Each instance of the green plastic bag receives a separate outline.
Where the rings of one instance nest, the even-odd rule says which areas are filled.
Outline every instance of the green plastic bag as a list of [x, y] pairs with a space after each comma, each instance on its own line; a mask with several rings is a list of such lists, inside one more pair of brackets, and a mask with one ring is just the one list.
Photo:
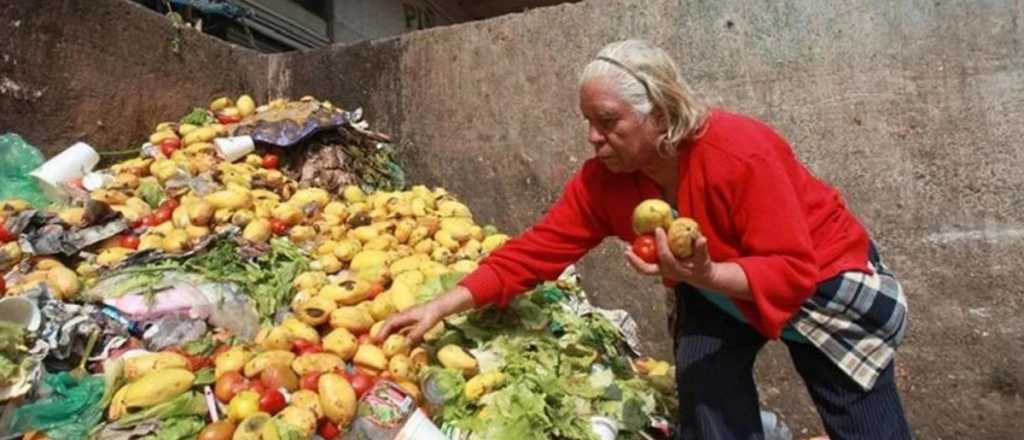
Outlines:
[[35, 180], [29, 173], [40, 166], [46, 160], [40, 151], [26, 142], [18, 134], [9, 133], [0, 135], [0, 177], [0, 200], [14, 198], [21, 199], [38, 208], [49, 205], [50, 201], [41, 190]]
[[104, 394], [105, 386], [103, 377], [91, 376], [79, 380], [67, 373], [63, 372], [55, 375], [49, 375], [44, 379], [47, 386], [52, 387], [52, 394], [38, 401], [27, 404], [17, 409], [11, 423], [11, 432], [44, 431], [50, 439], [86, 440], [90, 432], [102, 421], [104, 408], [101, 401]]

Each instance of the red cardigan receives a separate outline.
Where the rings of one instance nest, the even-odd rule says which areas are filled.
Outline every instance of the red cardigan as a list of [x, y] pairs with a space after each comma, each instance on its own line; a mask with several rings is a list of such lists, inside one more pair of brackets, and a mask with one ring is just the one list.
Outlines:
[[[767, 125], [749, 117], [717, 110], [711, 113], [704, 134], [693, 143], [680, 149], [677, 159], [681, 175], [676, 204], [680, 215], [696, 219], [707, 239], [712, 261], [736, 261], [747, 275], [754, 302], [733, 300], [749, 322], [768, 338], [778, 338], [784, 326], [814, 292], [817, 283], [849, 270], [867, 272], [869, 237], [836, 190], [812, 175], [797, 159], [787, 142]], [[629, 242], [636, 238], [631, 226], [632, 209], [644, 199], [661, 197], [657, 184], [640, 172], [615, 174], [592, 158], [568, 182], [561, 197], [538, 223], [485, 258], [477, 270], [459, 282], [471, 291], [478, 306], [490, 304], [506, 305], [511, 298], [545, 280], [551, 280], [610, 235]]]

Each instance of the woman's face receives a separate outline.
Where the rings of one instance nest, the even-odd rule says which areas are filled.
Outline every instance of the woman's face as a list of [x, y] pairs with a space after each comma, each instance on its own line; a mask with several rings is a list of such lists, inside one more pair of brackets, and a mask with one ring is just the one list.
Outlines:
[[589, 125], [588, 140], [595, 148], [595, 157], [613, 172], [632, 172], [640, 170], [658, 159], [656, 147], [664, 130], [659, 128], [652, 115], [640, 116], [614, 89], [607, 80], [596, 78], [584, 83], [580, 89], [580, 109]]

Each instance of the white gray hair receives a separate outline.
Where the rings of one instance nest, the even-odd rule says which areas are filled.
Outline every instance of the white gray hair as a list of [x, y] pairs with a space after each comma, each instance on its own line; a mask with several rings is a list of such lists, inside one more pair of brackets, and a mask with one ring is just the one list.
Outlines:
[[675, 155], [676, 146], [683, 140], [690, 140], [696, 136], [705, 122], [708, 111], [707, 106], [690, 88], [682, 78], [675, 63], [665, 51], [643, 40], [632, 39], [611, 43], [602, 48], [594, 59], [584, 68], [579, 81], [580, 86], [593, 79], [600, 78], [608, 81], [617, 92], [641, 117], [653, 114], [664, 119], [666, 130], [663, 141], [658, 146], [658, 153], [664, 156]]

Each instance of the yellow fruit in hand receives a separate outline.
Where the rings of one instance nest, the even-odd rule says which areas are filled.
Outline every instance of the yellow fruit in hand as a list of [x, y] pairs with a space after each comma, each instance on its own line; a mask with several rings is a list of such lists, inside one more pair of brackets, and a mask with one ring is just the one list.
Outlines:
[[669, 248], [677, 258], [686, 258], [692, 255], [694, 241], [700, 236], [699, 225], [692, 219], [683, 217], [677, 219], [672, 222], [667, 231]]
[[642, 202], [634, 209], [633, 214], [632, 221], [634, 232], [639, 235], [654, 233], [656, 228], [660, 227], [667, 230], [673, 218], [673, 214], [671, 206], [663, 200], [657, 199], [647, 199]]

